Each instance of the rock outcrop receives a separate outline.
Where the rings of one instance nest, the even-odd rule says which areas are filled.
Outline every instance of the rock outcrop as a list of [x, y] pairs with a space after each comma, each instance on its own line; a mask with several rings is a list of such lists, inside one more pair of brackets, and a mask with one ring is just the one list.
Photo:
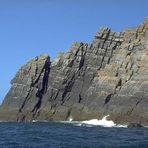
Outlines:
[[128, 29], [122, 32], [113, 32], [108, 28], [103, 28], [98, 32], [96, 34], [92, 44], [74, 42], [69, 50], [65, 54], [61, 53], [51, 62], [49, 55], [42, 55], [28, 62], [27, 64], [23, 65], [11, 82], [11, 88], [4, 100], [0, 109], [0, 119], [3, 120], [22, 121], [43, 120], [67, 120], [71, 115], [76, 120], [83, 120], [95, 118], [101, 118], [107, 114], [110, 114], [110, 119], [114, 120], [117, 123], [129, 123], [133, 122], [137, 123], [148, 124], [148, 47], [148, 21], [146, 17], [145, 22], [137, 27]]
[[141, 124], [137, 123], [130, 123], [128, 126], [128, 128], [142, 128], [143, 126]]

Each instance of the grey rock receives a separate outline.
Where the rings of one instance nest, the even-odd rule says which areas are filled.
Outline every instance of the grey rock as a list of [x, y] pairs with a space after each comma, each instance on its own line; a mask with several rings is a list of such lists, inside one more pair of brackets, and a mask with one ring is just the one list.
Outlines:
[[74, 42], [66, 54], [61, 53], [51, 62], [48, 55], [42, 55], [33, 59], [21, 67], [14, 78], [11, 82], [11, 88], [5, 98], [0, 108], [0, 120], [24, 121], [41, 120], [67, 120], [70, 116], [75, 120], [83, 120], [97, 118], [99, 119], [108, 114], [110, 114], [110, 119], [114, 120], [117, 123], [136, 123], [140, 122], [145, 125], [148, 125], [148, 78], [148, 51], [147, 47], [148, 43], [148, 25], [146, 20], [142, 24], [137, 27], [128, 29], [122, 32], [113, 32], [108, 28], [103, 28], [98, 32], [96, 34], [92, 44]]
[[128, 128], [139, 128], [143, 127], [141, 124], [137, 123], [130, 123], [128, 126]]

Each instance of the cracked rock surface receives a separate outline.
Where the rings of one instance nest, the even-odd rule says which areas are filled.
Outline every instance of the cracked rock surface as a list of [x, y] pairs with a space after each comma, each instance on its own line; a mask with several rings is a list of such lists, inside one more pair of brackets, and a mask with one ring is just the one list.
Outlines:
[[74, 42], [66, 53], [59, 53], [57, 57], [51, 62], [49, 55], [41, 55], [31, 60], [26, 64], [21, 67], [14, 78], [11, 82], [11, 87], [2, 104], [0, 110], [0, 120], [21, 121], [44, 120], [66, 120], [72, 116], [74, 120], [83, 120], [97, 118], [99, 119], [108, 114], [110, 114], [110, 119], [114, 120], [117, 123], [128, 123], [132, 122], [141, 123], [148, 126], [148, 21], [147, 17], [142, 24], [134, 28], [127, 29], [122, 32], [113, 32], [108, 28], [103, 28], [97, 32], [92, 43], [91, 44]]

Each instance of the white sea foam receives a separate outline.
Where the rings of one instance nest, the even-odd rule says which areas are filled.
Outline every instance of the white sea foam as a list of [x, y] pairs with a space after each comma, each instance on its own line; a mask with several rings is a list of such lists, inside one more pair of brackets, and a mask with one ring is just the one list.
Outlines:
[[65, 124], [70, 123], [74, 123], [78, 121], [73, 121], [73, 117], [71, 116], [70, 116], [67, 121], [58, 121], [61, 123], [67, 123]]
[[31, 122], [35, 123], [36, 122], [50, 122], [47, 120], [32, 120]]
[[95, 119], [83, 121], [78, 125], [82, 125], [80, 126], [85, 125], [98, 126], [107, 127], [127, 127], [127, 125], [123, 125], [115, 124], [114, 121], [110, 120], [107, 120], [107, 117], [109, 117], [109, 115], [105, 116], [100, 120], [96, 119]]
[[37, 120], [32, 120], [32, 122], [37, 122]]
[[73, 117], [71, 115], [68, 120], [70, 122], [74, 121], [73, 120]]
[[110, 116], [108, 115], [104, 117], [100, 120], [96, 119], [95, 119], [84, 121], [82, 121], [82, 124], [86, 124], [98, 126], [111, 127], [117, 126], [116, 125], [113, 121], [109, 120], [111, 121], [106, 120], [108, 119], [106, 118]]
[[108, 115], [104, 116], [101, 120], [95, 119], [94, 119], [83, 121], [74, 121], [71, 115], [68, 120], [69, 121], [59, 121], [62, 123], [68, 123], [72, 124], [76, 126], [82, 126], [91, 127], [95, 126], [110, 127], [127, 127], [127, 125], [125, 125], [115, 124], [112, 120], [108, 120], [106, 119], [110, 116]]

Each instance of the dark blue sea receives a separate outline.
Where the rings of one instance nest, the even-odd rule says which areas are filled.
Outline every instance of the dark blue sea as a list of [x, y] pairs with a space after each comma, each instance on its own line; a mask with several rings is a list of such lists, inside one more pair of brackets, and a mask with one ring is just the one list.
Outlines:
[[35, 123], [0, 123], [0, 148], [148, 148], [148, 128], [108, 128], [96, 126], [91, 127], [81, 126], [77, 126], [73, 124], [57, 123], [49, 122], [45, 123], [41, 123], [37, 122]]

